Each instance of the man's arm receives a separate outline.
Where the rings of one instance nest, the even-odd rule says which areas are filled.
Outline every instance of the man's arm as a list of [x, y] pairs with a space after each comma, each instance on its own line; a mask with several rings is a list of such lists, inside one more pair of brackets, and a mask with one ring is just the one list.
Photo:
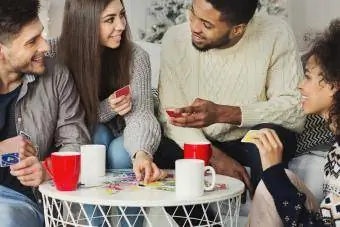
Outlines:
[[58, 113], [58, 117], [57, 124], [55, 132], [55, 140], [56, 146], [61, 146], [60, 151], [67, 150], [80, 151], [80, 145], [85, 144], [90, 142], [90, 136], [87, 128], [84, 122], [85, 113], [81, 105], [79, 96], [72, 77], [67, 69], [56, 66], [55, 72], [56, 74], [55, 84], [58, 96], [59, 102]]
[[252, 127], [259, 124], [269, 122], [281, 125], [289, 129], [298, 131], [303, 128], [304, 120], [302, 110], [299, 106], [300, 96], [298, 89], [298, 85], [303, 76], [303, 72], [301, 62], [297, 50], [294, 37], [289, 28], [285, 26], [277, 37], [273, 47], [273, 54], [271, 58], [270, 66], [267, 72], [266, 93], [267, 101], [258, 102], [245, 105], [237, 106], [219, 105], [207, 100], [197, 99], [189, 106], [181, 108], [175, 110], [176, 113], [180, 114], [184, 113], [183, 117], [170, 119], [174, 125], [185, 127], [192, 127], [199, 128], [208, 126], [215, 123], [225, 123], [237, 125], [244, 127]]
[[296, 131], [302, 130], [304, 123], [304, 116], [299, 105], [300, 101], [300, 94], [297, 87], [303, 78], [303, 71], [301, 61], [298, 52], [295, 39], [292, 30], [285, 24], [283, 24], [278, 32], [273, 48], [273, 52], [267, 74], [266, 95], [268, 100], [241, 106], [242, 118], [241, 126], [247, 127], [251, 127], [258, 124], [268, 122], [274, 123]]
[[184, 127], [201, 128], [206, 127], [212, 124], [219, 123], [225, 123], [237, 125], [241, 125], [242, 116], [240, 107], [216, 104], [210, 101], [197, 98], [190, 106], [176, 109], [174, 111], [175, 114], [178, 114], [178, 117], [173, 117], [170, 119], [172, 124], [177, 126]]

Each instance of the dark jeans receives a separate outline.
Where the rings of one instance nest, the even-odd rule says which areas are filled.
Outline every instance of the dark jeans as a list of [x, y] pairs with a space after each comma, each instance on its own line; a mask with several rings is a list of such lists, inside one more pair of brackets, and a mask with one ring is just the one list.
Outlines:
[[[240, 163], [241, 165], [250, 167], [251, 171], [251, 181], [255, 189], [261, 177], [262, 171], [262, 165], [258, 149], [254, 144], [248, 143], [241, 143], [239, 139], [233, 141], [223, 142], [211, 141], [213, 145]], [[160, 168], [167, 169], [175, 169], [175, 160], [183, 158], [183, 150], [171, 139], [163, 137], [159, 148], [154, 157], [154, 161]], [[283, 144], [284, 148], [283, 155], [283, 162], [286, 167], [288, 167], [288, 163], [292, 158], [296, 150], [296, 137], [295, 133], [280, 126], [273, 124], [267, 123], [265, 124], [261, 124], [254, 127], [251, 129], [258, 130], [264, 128], [269, 128], [275, 130]], [[197, 206], [190, 216], [194, 217], [198, 217], [202, 214], [202, 210], [200, 206]], [[169, 214], [173, 214], [175, 209], [171, 207], [166, 209]], [[175, 219], [176, 223], [183, 227], [184, 223], [181, 220]], [[183, 212], [183, 209], [178, 209], [176, 213]]]

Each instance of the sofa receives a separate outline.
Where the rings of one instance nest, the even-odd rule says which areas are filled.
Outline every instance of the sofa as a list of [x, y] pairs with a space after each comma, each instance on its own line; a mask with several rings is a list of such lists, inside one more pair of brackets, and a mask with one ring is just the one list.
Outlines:
[[[322, 188], [323, 176], [322, 171], [326, 160], [325, 156], [329, 147], [328, 145], [320, 145], [308, 150], [308, 151], [303, 154], [293, 158], [289, 164], [289, 169], [298, 175], [305, 183], [320, 202], [323, 196], [322, 192]], [[159, 78], [160, 60], [160, 56], [161, 46], [158, 44], [149, 43], [141, 41], [135, 43], [137, 43], [145, 50], [149, 53], [151, 63], [152, 73], [152, 87], [154, 91], [157, 89]], [[251, 200], [247, 198], [247, 202], [241, 206], [240, 216], [246, 217], [249, 211]]]

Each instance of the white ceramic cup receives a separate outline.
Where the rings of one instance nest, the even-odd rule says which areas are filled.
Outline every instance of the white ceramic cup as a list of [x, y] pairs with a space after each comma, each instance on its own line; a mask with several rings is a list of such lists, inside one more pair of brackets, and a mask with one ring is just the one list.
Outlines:
[[94, 145], [82, 145], [81, 148], [81, 169], [80, 182], [85, 185], [89, 185], [96, 184], [99, 180], [99, 178], [105, 176], [106, 168], [106, 147], [103, 145], [92, 144]]
[[[214, 189], [216, 181], [216, 174], [214, 169], [210, 166], [205, 166], [203, 160], [193, 159], [180, 159], [175, 161], [175, 174], [176, 196], [188, 198], [193, 197], [198, 197], [203, 195], [205, 190], [209, 191]], [[207, 187], [204, 184], [204, 173], [209, 170], [212, 174], [211, 179], [211, 185]]]

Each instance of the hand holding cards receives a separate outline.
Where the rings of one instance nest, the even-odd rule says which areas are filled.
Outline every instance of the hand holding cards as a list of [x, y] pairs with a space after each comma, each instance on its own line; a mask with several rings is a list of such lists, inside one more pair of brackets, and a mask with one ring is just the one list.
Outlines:
[[128, 85], [124, 86], [125, 87], [119, 89], [114, 92], [115, 99], [116, 98], [117, 98], [121, 96], [126, 96], [130, 94], [131, 90], [130, 85]]
[[252, 143], [252, 138], [253, 140], [256, 136], [258, 132], [258, 130], [249, 130], [246, 134], [241, 141], [241, 142], [246, 143]]
[[175, 110], [171, 109], [167, 109], [166, 112], [167, 113], [169, 117], [176, 118], [177, 117], [181, 117], [182, 114], [180, 113], [176, 113]]
[[19, 157], [19, 153], [17, 152], [15, 153], [11, 153], [1, 154], [0, 157], [1, 162], [0, 163], [0, 167], [7, 167], [17, 163], [20, 161]]
[[272, 129], [266, 128], [262, 128], [264, 129], [256, 130], [250, 130], [244, 137], [241, 141], [242, 142], [247, 142], [255, 144], [259, 152], [261, 159], [262, 167], [263, 171], [272, 166], [282, 162], [283, 145], [279, 137], [276, 132]]
[[112, 94], [108, 99], [109, 104], [112, 109], [112, 111], [121, 116], [123, 116], [132, 110], [132, 99], [130, 85], [128, 85], [124, 87], [120, 89], [119, 89]]

